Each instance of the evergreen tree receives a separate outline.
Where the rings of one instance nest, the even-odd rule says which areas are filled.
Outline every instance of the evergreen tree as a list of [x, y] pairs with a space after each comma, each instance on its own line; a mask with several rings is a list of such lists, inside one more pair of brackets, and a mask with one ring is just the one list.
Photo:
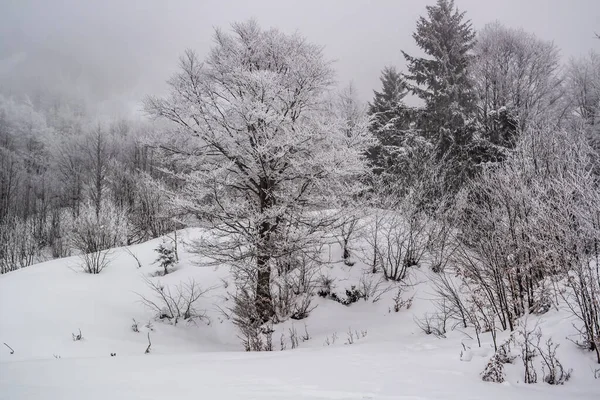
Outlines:
[[395, 163], [393, 159], [394, 149], [402, 145], [403, 137], [403, 132], [409, 127], [406, 108], [403, 100], [408, 92], [405, 81], [401, 74], [393, 67], [385, 67], [380, 78], [382, 85], [382, 92], [374, 91], [374, 98], [372, 103], [369, 103], [368, 109], [368, 113], [371, 118], [371, 123], [370, 128], [375, 137], [378, 139], [378, 143], [369, 150], [369, 156], [374, 166], [377, 173], [393, 168]]
[[403, 100], [408, 92], [405, 80], [399, 72], [393, 67], [385, 67], [382, 72], [381, 80], [382, 88], [382, 92], [374, 91], [374, 97], [373, 102], [369, 104], [368, 114], [372, 116], [372, 130], [384, 145], [388, 145], [397, 144], [398, 142], [392, 134], [407, 127], [407, 121], [403, 114], [405, 106]]
[[438, 0], [436, 5], [427, 7], [427, 17], [420, 17], [413, 38], [429, 58], [414, 57], [403, 52], [409, 73], [404, 76], [410, 82], [408, 88], [425, 102], [425, 108], [419, 119], [419, 127], [425, 136], [435, 144], [438, 159], [450, 155], [455, 158], [464, 151], [464, 147], [469, 144], [472, 134], [469, 123], [474, 111], [474, 98], [471, 83], [468, 74], [468, 69], [470, 58], [469, 52], [474, 46], [475, 33], [469, 20], [465, 20], [465, 13], [455, 8], [453, 0]]
[[168, 275], [168, 269], [177, 263], [176, 252], [172, 245], [163, 241], [155, 251], [159, 254], [155, 262], [159, 263], [164, 270], [163, 275]]

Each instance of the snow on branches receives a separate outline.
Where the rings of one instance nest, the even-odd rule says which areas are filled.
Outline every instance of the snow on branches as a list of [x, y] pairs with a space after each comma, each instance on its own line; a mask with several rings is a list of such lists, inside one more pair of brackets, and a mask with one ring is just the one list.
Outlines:
[[163, 145], [174, 157], [176, 168], [171, 172], [184, 183], [176, 201], [177, 207], [210, 223], [214, 231], [199, 242], [198, 250], [212, 260], [250, 267], [250, 274], [243, 275], [252, 282], [252, 295], [262, 321], [267, 321], [274, 313], [271, 294], [271, 269], [277, 258], [305, 248], [318, 231], [330, 224], [334, 213], [325, 213], [319, 210], [334, 208], [341, 198], [349, 198], [365, 190], [360, 179], [368, 171], [364, 153], [372, 142], [366, 116], [349, 119], [332, 98], [331, 89], [334, 73], [330, 62], [324, 58], [320, 47], [309, 43], [299, 34], [287, 35], [276, 29], [264, 30], [253, 20], [232, 25], [232, 34], [216, 29], [215, 45], [203, 63], [190, 50], [181, 58], [180, 71], [170, 80], [171, 94], [166, 99], [148, 98], [145, 107], [150, 114], [173, 121], [176, 127]]

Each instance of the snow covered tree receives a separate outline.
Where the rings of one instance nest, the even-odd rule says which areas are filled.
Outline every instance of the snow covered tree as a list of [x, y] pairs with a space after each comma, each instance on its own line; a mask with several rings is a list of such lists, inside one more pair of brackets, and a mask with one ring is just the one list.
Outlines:
[[477, 120], [484, 137], [494, 144], [507, 148], [513, 148], [519, 135], [523, 132], [541, 122], [546, 123], [551, 120], [556, 121], [564, 114], [564, 105], [559, 101], [562, 94], [560, 67], [560, 57], [556, 46], [520, 29], [508, 28], [497, 22], [485, 26], [478, 35], [470, 71], [476, 93], [477, 111]]
[[408, 120], [404, 114], [405, 110], [404, 98], [408, 93], [405, 81], [401, 74], [393, 67], [385, 67], [380, 78], [382, 85], [382, 90], [379, 92], [374, 90], [374, 99], [369, 105], [368, 112], [372, 117], [372, 121], [371, 128], [375, 135], [383, 145], [399, 145], [398, 132], [408, 127]]
[[415, 57], [402, 52], [407, 62], [408, 74], [404, 75], [408, 82], [408, 88], [425, 102], [425, 108], [417, 123], [426, 138], [435, 144], [437, 156], [441, 158], [451, 153], [455, 156], [460, 153], [463, 147], [471, 141], [472, 131], [468, 125], [474, 111], [474, 99], [471, 82], [468, 73], [468, 68], [471, 57], [469, 53], [475, 44], [475, 34], [469, 20], [465, 20], [465, 13], [455, 8], [453, 0], [438, 0], [436, 5], [426, 7], [428, 17], [419, 17], [413, 37], [418, 45], [428, 57]]
[[159, 254], [155, 262], [159, 263], [163, 270], [163, 275], [168, 275], [169, 269], [177, 263], [176, 254], [173, 244], [163, 241], [155, 251]]
[[51, 198], [48, 172], [49, 156], [43, 144], [48, 140], [49, 131], [44, 115], [36, 111], [28, 100], [18, 101], [12, 98], [7, 98], [0, 94], [0, 221], [15, 216], [26, 218], [45, 211]]
[[385, 67], [380, 78], [382, 85], [382, 92], [374, 91], [374, 98], [371, 104], [369, 102], [368, 113], [371, 117], [371, 124], [370, 129], [378, 140], [378, 143], [369, 150], [369, 157], [376, 168], [376, 172], [382, 172], [394, 167], [396, 163], [394, 155], [398, 154], [398, 148], [402, 145], [403, 133], [409, 126], [408, 112], [403, 100], [408, 92], [404, 79], [400, 73], [393, 67]]
[[576, 122], [582, 123], [585, 126], [592, 146], [600, 153], [600, 53], [592, 51], [586, 56], [578, 59], [571, 60], [568, 68], [566, 82], [566, 88], [567, 94], [576, 117]]
[[57, 184], [60, 188], [60, 202], [65, 206], [71, 208], [73, 214], [78, 215], [82, 204], [84, 200], [85, 167], [84, 154], [81, 150], [82, 137], [74, 135], [73, 136], [59, 135], [50, 147], [53, 162], [52, 168], [56, 176]]
[[351, 81], [347, 86], [343, 87], [339, 92], [334, 94], [335, 99], [331, 105], [332, 109], [331, 111], [332, 115], [336, 115], [340, 118], [344, 125], [344, 129], [349, 137], [351, 137], [355, 129], [365, 129], [367, 111], [364, 103], [359, 100], [354, 86]]
[[82, 149], [87, 170], [87, 188], [88, 196], [94, 204], [96, 216], [100, 214], [104, 196], [107, 190], [107, 179], [112, 150], [108, 134], [99, 124], [84, 139], [82, 145]]
[[174, 174], [184, 185], [176, 203], [181, 209], [209, 223], [214, 230], [197, 243], [199, 252], [218, 263], [228, 263], [245, 278], [241, 290], [250, 294], [256, 317], [260, 322], [268, 321], [274, 314], [271, 290], [271, 274], [277, 259], [302, 246], [303, 240], [320, 230], [332, 214], [318, 211], [336, 206], [339, 195], [352, 196], [364, 190], [360, 178], [367, 171], [365, 151], [372, 142], [365, 119], [351, 123], [337, 113], [328, 100], [334, 73], [330, 62], [324, 59], [321, 48], [308, 42], [300, 34], [287, 35], [276, 29], [263, 30], [253, 20], [232, 24], [232, 34], [217, 29], [214, 36], [215, 44], [203, 64], [191, 50], [181, 58], [181, 71], [170, 80], [171, 94], [166, 99], [148, 98], [146, 110], [154, 116], [171, 120], [177, 127], [162, 147], [173, 155]]

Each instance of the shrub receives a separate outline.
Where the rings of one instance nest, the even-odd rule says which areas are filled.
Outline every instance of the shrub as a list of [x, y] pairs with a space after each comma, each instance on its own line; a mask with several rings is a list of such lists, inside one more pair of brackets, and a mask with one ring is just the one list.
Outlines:
[[367, 240], [373, 248], [375, 264], [372, 271], [381, 270], [387, 280], [402, 281], [407, 277], [408, 268], [419, 264], [427, 246], [426, 225], [423, 214], [407, 206], [402, 209], [403, 215], [399, 217], [392, 217], [386, 220], [378, 220], [377, 229], [372, 232], [372, 237]]
[[198, 319], [208, 321], [206, 314], [197, 309], [197, 301], [212, 288], [203, 289], [192, 279], [185, 283], [181, 283], [173, 287], [165, 287], [159, 282], [155, 283], [148, 279], [146, 280], [147, 286], [156, 294], [156, 299], [150, 299], [139, 294], [143, 304], [156, 311], [158, 319], [166, 319], [170, 321], [175, 325], [182, 319], [188, 321], [192, 321]]
[[403, 308], [409, 309], [412, 305], [412, 300], [413, 302], [414, 295], [409, 297], [405, 300], [402, 295], [403, 291], [401, 287], [399, 287], [397, 292], [395, 296], [393, 298], [393, 308], [394, 312], [398, 312]]
[[487, 363], [485, 368], [481, 374], [482, 380], [488, 382], [501, 383], [505, 381], [504, 364], [512, 363], [516, 357], [511, 354], [510, 345], [513, 340], [511, 336], [506, 342], [499, 346], [497, 350]]
[[86, 273], [97, 274], [101, 272], [110, 262], [109, 255], [110, 249], [117, 246], [125, 244], [126, 240], [126, 217], [124, 211], [118, 208], [109, 202], [104, 202], [100, 209], [96, 209], [94, 205], [90, 203], [84, 205], [74, 223], [73, 229], [71, 233], [71, 243], [73, 247], [79, 251], [83, 264], [83, 268]]
[[254, 301], [254, 294], [241, 287], [233, 297], [234, 305], [231, 310], [233, 316], [232, 320], [240, 332], [238, 336], [241, 340], [246, 351], [273, 351], [272, 341], [273, 327], [272, 322], [264, 323]]
[[432, 334], [439, 338], [446, 338], [446, 324], [447, 320], [444, 315], [437, 313], [430, 314], [426, 312], [423, 317], [420, 319], [415, 318], [414, 320], [417, 325], [424, 333], [428, 335]]
[[487, 363], [485, 368], [481, 374], [483, 381], [489, 382], [500, 383], [504, 382], [505, 378], [504, 369], [504, 364], [496, 356], [496, 354], [493, 355]]
[[542, 372], [543, 370], [543, 380], [547, 383], [553, 385], [561, 385], [570, 379], [572, 373], [572, 369], [565, 370], [563, 366], [556, 356], [556, 351], [560, 344], [554, 344], [551, 337], [546, 341], [544, 347], [540, 346], [539, 343], [541, 335], [541, 331], [538, 331], [538, 339], [535, 345], [539, 354], [543, 361]]

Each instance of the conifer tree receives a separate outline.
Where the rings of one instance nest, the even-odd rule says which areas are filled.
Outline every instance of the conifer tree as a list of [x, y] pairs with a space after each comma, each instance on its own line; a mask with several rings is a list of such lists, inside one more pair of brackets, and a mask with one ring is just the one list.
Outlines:
[[425, 102], [425, 108], [419, 121], [419, 127], [425, 136], [435, 144], [437, 156], [441, 158], [451, 153], [454, 158], [471, 139], [472, 130], [467, 126], [474, 110], [474, 101], [472, 87], [468, 74], [469, 54], [474, 45], [475, 34], [470, 21], [465, 19], [465, 13], [455, 8], [453, 0], [438, 0], [435, 6], [427, 6], [427, 17], [420, 17], [413, 37], [418, 45], [426, 54], [427, 58], [409, 56], [406, 52], [402, 52], [407, 62], [408, 73], [404, 77], [409, 81], [408, 88]]
[[382, 72], [381, 78], [382, 88], [381, 92], [374, 91], [374, 97], [373, 102], [369, 104], [368, 114], [373, 117], [372, 126], [372, 130], [384, 145], [393, 144], [395, 141], [393, 137], [385, 134], [407, 128], [407, 121], [403, 116], [403, 110], [405, 106], [403, 100], [408, 92], [404, 79], [400, 73], [393, 67], [385, 67]]
[[378, 143], [370, 149], [369, 156], [375, 167], [375, 172], [381, 172], [393, 166], [394, 161], [392, 156], [394, 152], [394, 148], [401, 146], [403, 138], [403, 132], [409, 127], [407, 115], [406, 107], [403, 101], [408, 92], [405, 81], [401, 74], [393, 67], [385, 67], [380, 78], [382, 85], [382, 90], [379, 92], [374, 90], [374, 98], [372, 103], [369, 103], [368, 109], [368, 113], [371, 117], [371, 123], [370, 128], [375, 137], [378, 139]]

